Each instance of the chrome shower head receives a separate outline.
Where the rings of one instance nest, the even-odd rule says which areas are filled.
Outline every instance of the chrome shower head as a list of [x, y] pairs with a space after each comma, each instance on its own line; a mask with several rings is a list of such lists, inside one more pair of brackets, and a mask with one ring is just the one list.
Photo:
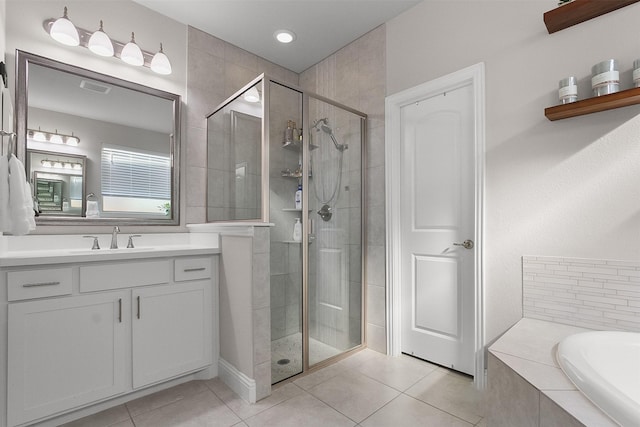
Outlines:
[[314, 122], [313, 126], [317, 132], [321, 130], [329, 135], [337, 150], [342, 152], [348, 148], [348, 144], [340, 144], [335, 137], [333, 133], [332, 129], [328, 124], [328, 118], [323, 118]]

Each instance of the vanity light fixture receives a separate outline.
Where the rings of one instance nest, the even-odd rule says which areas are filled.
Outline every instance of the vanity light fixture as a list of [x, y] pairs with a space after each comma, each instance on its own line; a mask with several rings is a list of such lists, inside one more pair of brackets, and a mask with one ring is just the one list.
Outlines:
[[63, 16], [55, 20], [51, 26], [49, 33], [53, 39], [63, 44], [70, 46], [78, 46], [80, 43], [80, 37], [78, 31], [72, 22], [68, 19], [67, 8], [65, 5], [64, 9]]
[[278, 30], [273, 34], [277, 41], [278, 41], [285, 44], [290, 43], [296, 39], [296, 35], [292, 31], [284, 29], [280, 29], [282, 30]]
[[87, 48], [98, 55], [108, 57], [112, 56], [120, 59], [124, 62], [136, 66], [144, 66], [161, 75], [168, 75], [172, 73], [171, 64], [161, 45], [159, 51], [155, 54], [141, 49], [135, 41], [133, 32], [129, 43], [123, 43], [112, 39], [103, 31], [103, 23], [101, 19], [99, 29], [94, 32], [75, 26], [67, 17], [67, 7], [65, 7], [63, 17], [57, 19], [51, 18], [43, 21], [43, 27], [48, 34], [57, 41], [68, 46], [79, 46]]
[[78, 146], [80, 141], [78, 137], [73, 134], [69, 135], [58, 133], [57, 130], [54, 132], [43, 131], [39, 128], [38, 130], [28, 129], [27, 134], [28, 138], [34, 141], [43, 142], [47, 142], [55, 144], [65, 144], [69, 146]]
[[131, 41], [124, 46], [120, 54], [121, 60], [131, 65], [136, 66], [142, 66], [144, 63], [144, 58], [140, 47], [136, 44], [135, 40], [135, 36], [133, 32], [131, 34]]
[[104, 32], [103, 27], [103, 22], [101, 19], [99, 29], [92, 34], [88, 42], [87, 46], [89, 50], [98, 55], [103, 56], [110, 57], [114, 55], [114, 49], [113, 44], [111, 40], [108, 35]]

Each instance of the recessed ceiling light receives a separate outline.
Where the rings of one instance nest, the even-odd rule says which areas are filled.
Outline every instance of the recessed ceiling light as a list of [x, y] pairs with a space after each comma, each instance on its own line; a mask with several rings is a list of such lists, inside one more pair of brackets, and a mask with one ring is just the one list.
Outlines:
[[282, 29], [284, 30], [277, 30], [274, 34], [274, 36], [279, 42], [284, 43], [289, 43], [295, 40], [296, 36], [292, 31], [286, 30]]

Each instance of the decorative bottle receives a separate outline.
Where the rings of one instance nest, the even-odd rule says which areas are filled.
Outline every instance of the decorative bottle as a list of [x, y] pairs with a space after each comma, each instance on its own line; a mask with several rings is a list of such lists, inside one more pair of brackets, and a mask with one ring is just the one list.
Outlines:
[[294, 197], [295, 205], [295, 209], [297, 210], [301, 210], [302, 208], [302, 184], [300, 183], [296, 192], [295, 193], [295, 199]]
[[295, 221], [294, 225], [293, 230], [292, 240], [296, 242], [301, 242], [302, 240], [302, 225], [300, 221], [300, 218], [296, 218]]

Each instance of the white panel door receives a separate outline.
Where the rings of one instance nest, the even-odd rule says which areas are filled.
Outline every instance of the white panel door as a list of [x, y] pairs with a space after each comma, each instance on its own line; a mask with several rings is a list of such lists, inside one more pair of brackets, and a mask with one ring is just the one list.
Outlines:
[[126, 367], [126, 357], [129, 351], [130, 334], [129, 303], [129, 290], [89, 295], [49, 299], [9, 304], [8, 369], [8, 425], [20, 424], [121, 393], [130, 389], [130, 375]]
[[207, 366], [211, 361], [211, 280], [205, 280], [172, 285], [133, 289], [132, 331], [133, 335], [133, 387], [137, 388]]
[[402, 352], [473, 375], [474, 369], [474, 249], [456, 245], [468, 240], [471, 247], [474, 236], [474, 110], [472, 85], [468, 84], [449, 92], [439, 94], [402, 107], [401, 112], [401, 168], [402, 178], [400, 226], [401, 236]]

